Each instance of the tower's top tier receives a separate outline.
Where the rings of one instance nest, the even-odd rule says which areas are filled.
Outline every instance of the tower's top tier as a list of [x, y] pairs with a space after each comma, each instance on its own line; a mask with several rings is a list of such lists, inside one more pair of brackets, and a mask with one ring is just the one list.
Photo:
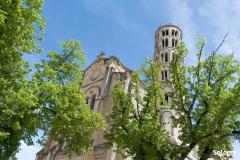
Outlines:
[[173, 24], [169, 23], [170, 24], [162, 25], [156, 30], [156, 35], [161, 29], [161, 31], [165, 29], [170, 29], [168, 28], [172, 29], [174, 29], [178, 30], [181, 34], [182, 32], [182, 30], [177, 26]]
[[155, 33], [155, 50], [160, 50], [166, 48], [175, 48], [179, 43], [182, 39], [182, 31], [179, 27], [172, 24], [168, 24], [166, 25], [160, 26]]

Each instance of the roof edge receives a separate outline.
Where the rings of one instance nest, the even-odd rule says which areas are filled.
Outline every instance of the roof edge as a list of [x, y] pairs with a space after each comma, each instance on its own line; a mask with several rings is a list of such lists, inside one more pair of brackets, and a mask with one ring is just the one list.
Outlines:
[[182, 34], [182, 29], [176, 25], [170, 23], [168, 24], [159, 26], [155, 33], [159, 31], [161, 29], [167, 27], [174, 27], [181, 31]]

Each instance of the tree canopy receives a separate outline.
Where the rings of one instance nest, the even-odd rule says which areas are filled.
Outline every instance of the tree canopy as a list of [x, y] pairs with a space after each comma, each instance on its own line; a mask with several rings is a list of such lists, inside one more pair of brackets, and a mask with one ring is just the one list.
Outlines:
[[34, 92], [34, 87], [27, 79], [29, 71], [30, 71], [29, 64], [22, 59], [24, 53], [40, 52], [39, 47], [36, 41], [41, 40], [44, 26], [44, 19], [41, 14], [43, 1], [41, 0], [36, 1], [30, 0], [20, 0], [16, 1], [6, 0], [1, 0], [0, 3], [0, 159], [6, 159], [16, 152], [20, 144], [20, 140], [24, 140], [28, 143], [30, 135], [36, 135], [36, 124], [33, 117], [36, 116], [35, 108], [36, 109], [37, 98]]
[[[159, 81], [161, 66], [160, 62], [150, 62], [149, 65], [142, 70], [141, 76], [133, 76], [132, 82], [134, 85], [134, 94], [124, 91], [120, 85], [116, 86], [113, 93], [113, 101], [114, 103], [113, 112], [110, 116], [110, 123], [112, 123], [110, 130], [106, 136], [109, 145], [117, 144], [117, 151], [126, 156], [130, 156], [137, 160], [153, 159], [160, 160], [175, 159], [177, 160], [186, 158], [193, 149], [197, 147], [197, 155], [201, 160], [205, 160], [213, 156], [213, 150], [232, 150], [232, 142], [240, 139], [239, 135], [233, 134], [235, 130], [240, 130], [240, 83], [239, 79], [240, 67], [240, 63], [234, 58], [233, 54], [223, 56], [218, 52], [225, 39], [215, 50], [209, 54], [204, 53], [205, 40], [199, 39], [196, 46], [198, 51], [196, 64], [188, 66], [184, 65], [184, 59], [188, 52], [184, 44], [180, 44], [177, 48], [170, 66], [171, 79], [163, 82]], [[180, 136], [177, 138], [182, 142], [179, 144], [173, 144], [170, 140], [160, 115], [161, 109], [160, 102], [164, 102], [162, 88], [162, 84], [172, 86], [174, 90], [173, 94], [169, 94], [172, 100], [170, 108], [180, 112], [182, 114], [178, 117], [173, 117], [174, 127], [180, 128]], [[140, 81], [145, 84], [147, 93], [142, 99], [138, 91]], [[132, 96], [135, 97], [133, 101]]]
[[63, 48], [63, 53], [61, 54], [54, 52], [50, 52], [48, 55], [49, 60], [43, 60], [41, 64], [36, 65], [37, 71], [33, 78], [33, 82], [37, 87], [37, 94], [39, 107], [39, 120], [41, 125], [40, 129], [41, 129], [55, 140], [61, 144], [66, 143], [65, 151], [69, 154], [73, 152], [80, 154], [90, 151], [92, 148], [92, 133], [96, 130], [102, 130], [104, 126], [104, 121], [100, 114], [92, 111], [86, 102], [84, 94], [81, 87], [82, 85], [83, 71], [82, 67], [85, 62], [85, 57], [83, 52], [80, 47], [80, 43], [74, 40], [69, 40], [60, 44]]
[[[141, 97], [140, 92], [140, 88], [141, 82], [139, 73], [133, 73], [132, 79], [134, 86], [134, 93], [125, 93], [121, 84], [117, 85], [114, 90], [113, 95], [113, 112], [110, 116], [110, 123], [112, 124], [110, 130], [106, 135], [106, 139], [108, 140], [108, 145], [112, 146], [115, 142], [117, 146], [117, 150], [121, 153], [123, 150], [124, 156], [131, 156], [134, 158], [132, 159], [141, 160], [149, 159], [154, 160], [161, 159], [165, 159], [170, 156], [167, 155], [171, 146], [169, 139], [163, 124], [160, 117], [160, 110], [159, 105], [160, 101], [163, 101], [162, 84], [159, 80], [160, 71], [161, 67], [159, 63], [149, 62], [147, 67], [144, 67], [142, 71], [146, 79], [144, 80], [146, 87], [147, 95], [143, 98]], [[133, 101], [136, 101], [136, 108], [134, 108]]]
[[[173, 97], [173, 108], [182, 112], [182, 116], [175, 120], [175, 124], [180, 126], [182, 129], [180, 139], [182, 143], [177, 150], [181, 155], [181, 158], [185, 157], [194, 147], [198, 147], [198, 155], [201, 160], [204, 160], [210, 157], [214, 150], [232, 150], [232, 144], [233, 140], [239, 140], [239, 135], [233, 134], [233, 130], [240, 130], [240, 123], [239, 119], [240, 115], [240, 70], [240, 62], [234, 58], [233, 54], [224, 56], [217, 53], [224, 42], [226, 36], [216, 50], [207, 55], [204, 50], [205, 42], [203, 39], [199, 39], [196, 46], [198, 51], [197, 56], [197, 64], [192, 66], [187, 67], [182, 64], [187, 52], [185, 47], [181, 46], [177, 49], [176, 56], [173, 61], [171, 70], [173, 78], [172, 84], [175, 90]], [[202, 56], [207, 56], [206, 60]]]
[[[89, 106], [85, 103], [85, 99], [81, 87], [83, 75], [83, 65], [85, 62], [84, 54], [80, 47], [80, 43], [74, 40], [70, 40], [62, 43], [63, 53], [49, 52], [47, 60], [43, 60], [41, 64], [36, 65], [36, 68], [31, 68], [28, 62], [23, 59], [23, 54], [36, 54], [41, 52], [38, 42], [42, 40], [45, 26], [44, 18], [41, 13], [42, 12], [43, 0], [0, 0], [0, 159], [7, 159], [14, 158], [15, 153], [19, 150], [20, 142], [22, 140], [29, 145], [33, 144], [32, 136], [39, 136], [40, 130], [44, 131], [44, 135], [48, 134], [61, 144], [62, 140], [67, 141], [66, 150], [70, 154], [70, 150], [80, 154], [91, 150], [91, 133], [95, 130], [101, 130], [103, 127], [103, 120], [100, 115], [91, 111]], [[29, 76], [30, 71], [35, 71], [34, 77]]]

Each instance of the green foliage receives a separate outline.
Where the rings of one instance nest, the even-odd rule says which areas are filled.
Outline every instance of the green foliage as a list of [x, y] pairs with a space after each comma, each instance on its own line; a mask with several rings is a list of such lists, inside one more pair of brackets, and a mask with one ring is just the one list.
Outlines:
[[91, 135], [94, 130], [99, 130], [103, 129], [103, 120], [100, 115], [91, 111], [86, 103], [81, 87], [82, 82], [82, 65], [86, 62], [79, 43], [73, 40], [61, 43], [63, 49], [63, 53], [59, 54], [55, 52], [49, 52], [49, 61], [44, 61], [36, 66], [37, 71], [32, 80], [29, 80], [30, 65], [22, 59], [24, 54], [30, 54], [39, 53], [41, 50], [37, 42], [43, 39], [44, 19], [41, 14], [42, 10], [43, 0], [0, 0], [0, 159], [14, 159], [15, 154], [19, 149], [21, 139], [29, 145], [33, 144], [32, 137], [37, 136], [40, 130], [44, 130], [44, 135], [49, 134], [60, 143], [67, 140], [66, 152], [70, 154], [70, 150], [80, 154], [91, 149]]
[[[159, 106], [160, 101], [163, 101], [163, 98], [161, 90], [162, 86], [160, 80], [159, 82], [160, 68], [161, 68], [159, 63], [151, 62], [149, 60], [148, 65], [150, 66], [143, 67], [140, 73], [139, 72], [133, 73], [132, 77], [132, 81], [134, 88], [134, 94], [128, 93], [125, 92], [120, 84], [115, 87], [113, 94], [113, 101], [114, 103], [113, 112], [110, 116], [110, 121], [112, 124], [110, 131], [106, 134], [106, 138], [108, 141], [108, 145], [111, 146], [115, 143], [117, 144], [117, 150], [125, 156], [130, 156], [137, 160], [149, 159], [153, 160], [162, 159], [168, 159], [169, 155], [168, 153], [171, 145], [168, 137], [161, 120]], [[145, 82], [146, 89], [147, 93], [145, 97], [141, 99], [140, 93], [143, 86], [143, 82]], [[146, 79], [143, 81], [140, 80], [140, 74]], [[136, 108], [134, 108], [133, 101], [137, 102], [136, 103]], [[132, 100], [132, 96], [134, 97]]]
[[30, 0], [19, 0], [15, 1], [9, 0], [0, 0], [0, 159], [6, 159], [15, 153], [20, 144], [20, 140], [23, 140], [29, 144], [31, 144], [30, 136], [36, 135], [36, 128], [38, 124], [34, 119], [36, 115], [36, 108], [37, 98], [34, 93], [36, 87], [27, 80], [29, 69], [28, 63], [23, 60], [22, 57], [24, 53], [32, 53], [35, 51], [40, 51], [36, 41], [41, 39], [44, 25], [44, 21], [41, 15], [42, 5], [43, 1], [41, 0], [36, 1]]
[[[198, 156], [201, 160], [205, 160], [212, 156], [213, 150], [232, 150], [231, 143], [235, 140], [240, 140], [240, 136], [232, 134], [234, 130], [240, 130], [240, 63], [231, 55], [223, 56], [217, 53], [224, 41], [220, 44], [216, 50], [209, 54], [207, 58], [203, 59], [205, 41], [204, 38], [200, 38], [197, 43], [196, 47], [198, 51], [197, 56], [197, 65], [187, 66], [184, 65], [184, 60], [188, 52], [183, 43], [178, 46], [171, 65], [171, 81], [167, 81], [163, 84], [173, 86], [175, 92], [170, 95], [172, 102], [171, 108], [182, 113], [179, 117], [173, 117], [174, 126], [181, 129], [179, 138], [182, 143], [177, 145], [170, 142], [168, 135], [163, 126], [161, 118], [159, 114], [160, 110], [159, 106], [160, 102], [164, 101], [162, 93], [162, 85], [159, 79], [161, 65], [156, 62], [148, 62], [148, 66], [143, 68], [141, 74], [144, 80], [140, 81], [140, 77], [136, 72], [132, 76], [132, 82], [134, 86], [134, 94], [125, 92], [120, 84], [116, 86], [113, 93], [113, 101], [114, 103], [113, 112], [110, 116], [110, 121], [112, 124], [110, 131], [106, 136], [110, 147], [115, 143], [119, 152], [132, 157], [136, 160], [154, 159], [158, 160], [169, 159], [174, 160], [185, 159], [190, 152], [196, 147], [198, 147]], [[145, 85], [147, 94], [142, 98], [140, 91]]]
[[80, 154], [90, 151], [92, 148], [92, 134], [94, 130], [103, 130], [104, 122], [101, 116], [97, 113], [92, 111], [85, 101], [85, 97], [81, 88], [82, 84], [83, 71], [82, 66], [84, 64], [85, 60], [84, 54], [80, 47], [80, 43], [74, 40], [70, 40], [59, 44], [63, 47], [63, 53], [59, 54], [55, 52], [50, 52], [48, 55], [49, 60], [44, 61], [36, 66], [37, 70], [33, 79], [39, 87], [38, 90], [38, 94], [40, 107], [40, 119], [42, 123], [42, 129], [48, 134], [61, 144], [67, 141], [67, 145], [65, 149], [66, 153], [70, 154], [73, 152]]
[[184, 158], [194, 146], [199, 146], [198, 154], [201, 159], [207, 159], [211, 154], [213, 150], [232, 150], [231, 142], [235, 139], [239, 140], [239, 136], [233, 135], [232, 132], [234, 129], [239, 130], [240, 106], [240, 89], [239, 76], [240, 66], [239, 61], [235, 60], [232, 54], [231, 55], [223, 56], [217, 53], [224, 41], [220, 44], [218, 48], [214, 51], [205, 59], [203, 59], [205, 41], [201, 38], [197, 43], [198, 54], [197, 55], [197, 65], [186, 67], [183, 66], [183, 59], [186, 55], [187, 51], [183, 44], [178, 47], [176, 55], [172, 63], [171, 71], [173, 78], [172, 84], [175, 88], [175, 92], [173, 96], [173, 108], [182, 112], [183, 114], [179, 119], [175, 119], [175, 123], [179, 125], [182, 129], [180, 139], [183, 143], [179, 147], [179, 152]]

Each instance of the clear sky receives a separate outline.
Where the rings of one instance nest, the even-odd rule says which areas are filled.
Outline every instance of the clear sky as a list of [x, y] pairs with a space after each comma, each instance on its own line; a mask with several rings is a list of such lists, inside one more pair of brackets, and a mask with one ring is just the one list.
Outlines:
[[[202, 0], [200, 1], [186, 0], [111, 0], [45, 0], [43, 13], [46, 18], [45, 38], [41, 45], [43, 49], [43, 53], [39, 55], [24, 56], [32, 64], [37, 63], [46, 56], [47, 52], [51, 50], [60, 50], [57, 43], [71, 38], [79, 40], [86, 55], [88, 61], [87, 66], [91, 63], [101, 51], [105, 52], [107, 57], [113, 55], [118, 57], [126, 66], [132, 69], [136, 69], [142, 65], [146, 56], [153, 57], [154, 33], [159, 26], [170, 23], [177, 25], [183, 30], [184, 40], [190, 52], [186, 62], [189, 64], [195, 61], [194, 56], [194, 46], [197, 36], [201, 34], [205, 35], [208, 43], [206, 47], [205, 51], [210, 51], [214, 50], [226, 33], [230, 33], [226, 42], [222, 48], [221, 53], [226, 54], [234, 52], [236, 56], [240, 60], [240, 19], [240, 0]], [[42, 148], [37, 145], [29, 147], [22, 143], [21, 152], [16, 156], [21, 160], [33, 160], [35, 157], [35, 153]], [[240, 160], [240, 144], [234, 143], [234, 149], [236, 152], [234, 160]]]

